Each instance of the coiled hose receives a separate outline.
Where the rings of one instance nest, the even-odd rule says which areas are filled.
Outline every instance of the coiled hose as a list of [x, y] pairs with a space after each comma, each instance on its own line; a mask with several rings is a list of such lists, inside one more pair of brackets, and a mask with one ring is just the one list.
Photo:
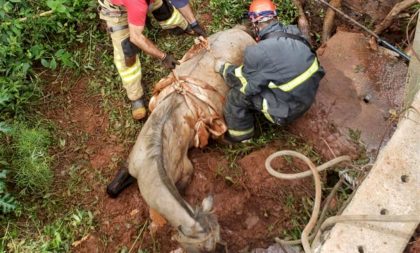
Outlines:
[[[313, 253], [309, 241], [310, 240], [309, 235], [315, 226], [317, 222], [320, 210], [321, 202], [321, 181], [318, 173], [339, 163], [351, 160], [349, 156], [341, 156], [334, 159], [317, 167], [313, 163], [309, 158], [299, 152], [288, 150], [283, 150], [272, 154], [265, 160], [265, 166], [268, 172], [273, 176], [280, 179], [290, 180], [299, 179], [313, 175], [315, 186], [315, 196], [314, 207], [312, 211], [311, 217], [304, 229], [301, 236], [301, 240], [295, 241], [285, 241], [275, 237], [276, 242], [283, 244], [299, 244], [301, 243], [304, 249], [305, 253]], [[318, 240], [322, 231], [338, 222], [355, 222], [359, 221], [372, 222], [420, 222], [420, 217], [413, 215], [397, 215], [387, 216], [365, 215], [343, 215], [341, 216], [336, 216], [328, 218], [320, 227], [319, 231], [315, 231], [315, 242]], [[303, 172], [290, 174], [280, 173], [272, 168], [271, 163], [276, 157], [289, 156], [298, 158], [307, 164], [310, 170]]]

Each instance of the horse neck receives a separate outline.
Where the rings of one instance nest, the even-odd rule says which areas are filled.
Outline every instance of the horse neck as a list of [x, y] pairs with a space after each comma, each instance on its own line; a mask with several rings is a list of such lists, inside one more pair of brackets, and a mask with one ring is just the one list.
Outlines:
[[[186, 157], [193, 131], [185, 121], [184, 116], [188, 108], [185, 107], [182, 97], [176, 94], [172, 94], [159, 105], [151, 116], [150, 121], [143, 136], [149, 136], [146, 140], [147, 145], [146, 150], [151, 153], [147, 155], [145, 163], [152, 167], [150, 171], [158, 171], [158, 177], [162, 184], [152, 183], [157, 187], [152, 187], [155, 192], [149, 192], [148, 187], [143, 187], [144, 195], [157, 197], [161, 201], [155, 201], [150, 198], [148, 202], [155, 203], [156, 206], [150, 206], [161, 214], [175, 227], [182, 226], [192, 228], [198, 224], [195, 218], [194, 211], [181, 196], [175, 186], [175, 182], [180, 178], [182, 173], [184, 160]], [[151, 179], [146, 181], [153, 181]]]

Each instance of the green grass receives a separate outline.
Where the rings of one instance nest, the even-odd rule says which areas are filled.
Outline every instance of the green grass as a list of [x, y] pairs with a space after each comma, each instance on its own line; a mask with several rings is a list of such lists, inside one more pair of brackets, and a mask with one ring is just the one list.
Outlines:
[[33, 194], [41, 194], [47, 192], [52, 183], [53, 177], [53, 173], [51, 167], [52, 157], [48, 154], [51, 143], [51, 138], [50, 134], [47, 130], [40, 127], [34, 128], [29, 128], [18, 123], [13, 134], [13, 144], [12, 144], [15, 155], [11, 163], [14, 173], [15, 182], [18, 187]]
[[[79, 0], [72, 2], [68, 0], [55, 0], [56, 3], [62, 2], [71, 13], [81, 6], [87, 6], [87, 13], [79, 13], [67, 21], [66, 13], [35, 21], [27, 24], [42, 26], [41, 35], [31, 34], [17, 49], [30, 48], [30, 52], [26, 51], [18, 52], [19, 57], [25, 59], [17, 67], [30, 61], [31, 67], [27, 73], [20, 68], [17, 73], [24, 75], [21, 79], [13, 77], [15, 84], [4, 86], [0, 77], [0, 106], [11, 106], [7, 111], [7, 118], [13, 122], [23, 121], [36, 122], [33, 116], [37, 114], [37, 108], [30, 108], [34, 104], [40, 104], [45, 101], [51, 102], [52, 106], [66, 107], [67, 101], [58, 101], [55, 97], [42, 93], [42, 84], [53, 81], [59, 85], [58, 92], [66, 95], [80, 77], [89, 77], [87, 96], [100, 96], [102, 109], [108, 114], [111, 134], [118, 136], [123, 145], [131, 146], [143, 124], [131, 119], [130, 105], [113, 61], [111, 40], [106, 32], [98, 30], [99, 19], [93, 9], [96, 1], [83, 2]], [[25, 125], [20, 125], [8, 137], [0, 136], [0, 140], [7, 144], [7, 149], [0, 145], [0, 162], [6, 156], [9, 172], [7, 180], [14, 195], [19, 202], [16, 211], [4, 216], [0, 216], [0, 252], [67, 252], [74, 241], [79, 240], [95, 227], [92, 213], [79, 207], [74, 201], [74, 195], [84, 195], [92, 189], [83, 183], [90, 167], [78, 161], [69, 165], [67, 178], [57, 186], [52, 183], [53, 179], [54, 154], [50, 148], [57, 145], [60, 152], [79, 152], [77, 159], [84, 160], [89, 138], [87, 135], [79, 137], [77, 147], [69, 146], [68, 133], [50, 131], [48, 127], [40, 127], [38, 123]], [[283, 141], [288, 147], [302, 151], [316, 161], [320, 159], [311, 147], [295, 136], [290, 135], [282, 129], [267, 122], [262, 118], [258, 118], [256, 122], [257, 134], [252, 143], [237, 145], [232, 147], [212, 146], [225, 154], [230, 164], [227, 170], [221, 168], [217, 173], [229, 184], [235, 185], [241, 173], [235, 164], [239, 159], [255, 150], [259, 149], [274, 141]], [[244, 18], [250, 1], [230, 0], [192, 1], [199, 18], [201, 14], [207, 13], [213, 18], [207, 29], [210, 33], [234, 26]], [[147, 28], [146, 34], [163, 51], [174, 54], [179, 60], [193, 43], [193, 37], [171, 35], [160, 29], [156, 22], [152, 21], [152, 26]], [[142, 81], [147, 98], [150, 98], [153, 85], [161, 78], [170, 73], [160, 65], [159, 61], [141, 53], [140, 57], [142, 65], [143, 77]], [[276, 0], [279, 10], [279, 20], [287, 24], [295, 20], [297, 13], [291, 0]], [[294, 239], [299, 234], [305, 220], [300, 220], [297, 213], [292, 219], [297, 228], [288, 232]], [[160, 246], [156, 238], [152, 238], [151, 246], [138, 252], [159, 252]], [[105, 185], [108, 179], [99, 171], [93, 175], [98, 184]], [[287, 204], [293, 210], [300, 206], [289, 199]], [[143, 227], [139, 227], [139, 241], [144, 239]], [[0, 24], [0, 32], [9, 30]], [[49, 26], [52, 32], [44, 36]], [[0, 131], [5, 126], [0, 121]], [[13, 56], [7, 53], [8, 61]], [[44, 100], [33, 100], [43, 96]], [[10, 87], [19, 91], [12, 92]], [[58, 190], [52, 193], [49, 189]], [[52, 45], [45, 48], [44, 44]], [[12, 37], [21, 37], [8, 34]], [[8, 104], [12, 100], [13, 105]]]
[[[249, 6], [252, 1], [238, 0], [211, 0], [209, 5], [213, 19], [213, 21], [210, 27], [210, 32], [216, 32], [224, 29], [233, 27], [233, 26], [242, 22], [247, 19], [247, 14]], [[297, 9], [294, 5], [292, 0], [274, 0], [277, 7], [279, 21], [285, 24], [291, 24], [295, 20], [298, 15]]]
[[44, 226], [37, 220], [28, 220], [26, 224], [27, 228], [33, 227], [37, 228], [37, 232], [30, 229], [22, 230], [22, 227], [13, 222], [9, 222], [5, 225], [2, 238], [0, 238], [0, 252], [18, 252], [22, 253], [39, 252], [69, 252], [72, 243], [86, 236], [94, 227], [94, 222], [92, 213], [88, 211], [80, 210], [77, 209], [68, 213], [67, 213]]

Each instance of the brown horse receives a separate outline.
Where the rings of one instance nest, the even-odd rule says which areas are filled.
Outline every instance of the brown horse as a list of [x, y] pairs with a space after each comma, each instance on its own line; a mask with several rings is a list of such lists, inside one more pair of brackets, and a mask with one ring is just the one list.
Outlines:
[[[220, 241], [219, 226], [215, 215], [211, 213], [212, 205], [212, 197], [204, 199], [201, 208], [193, 208], [182, 198], [178, 190], [185, 188], [191, 179], [193, 167], [188, 157], [188, 150], [194, 146], [206, 146], [208, 137], [213, 133], [211, 129], [202, 125], [218, 122], [223, 122], [223, 101], [228, 89], [220, 75], [213, 70], [214, 63], [217, 58], [222, 58], [230, 63], [238, 64], [242, 62], [245, 47], [256, 43], [244, 30], [234, 29], [216, 33], [208, 38], [208, 45], [210, 50], [201, 50], [190, 59], [182, 63], [175, 71], [181, 80], [190, 79], [202, 83], [201, 88], [207, 85], [208, 96], [210, 100], [209, 105], [197, 98], [187, 98], [194, 93], [194, 87], [188, 91], [176, 88], [174, 92], [166, 92], [165, 96], [159, 96], [154, 109], [141, 131], [127, 161], [129, 173], [137, 180], [142, 196], [152, 210], [157, 212], [179, 231], [176, 238], [187, 252], [213, 252]], [[195, 95], [201, 94], [199, 87]], [[204, 131], [204, 135], [197, 136]], [[200, 109], [191, 108], [196, 106]], [[167, 89], [172, 89], [168, 85]]]

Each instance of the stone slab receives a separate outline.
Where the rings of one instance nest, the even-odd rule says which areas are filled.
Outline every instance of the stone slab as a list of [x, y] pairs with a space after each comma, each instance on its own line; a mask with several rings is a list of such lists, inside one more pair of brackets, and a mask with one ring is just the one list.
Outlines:
[[[417, 93], [411, 108], [399, 123], [396, 131], [386, 146], [381, 152], [374, 166], [368, 176], [359, 188], [350, 204], [344, 211], [343, 215], [379, 215], [383, 213], [390, 215], [397, 215], [412, 214], [420, 216], [420, 93]], [[353, 223], [351, 224], [337, 224], [332, 230], [326, 241], [321, 248], [314, 252], [322, 253], [402, 253], [418, 224], [414, 223]]]

